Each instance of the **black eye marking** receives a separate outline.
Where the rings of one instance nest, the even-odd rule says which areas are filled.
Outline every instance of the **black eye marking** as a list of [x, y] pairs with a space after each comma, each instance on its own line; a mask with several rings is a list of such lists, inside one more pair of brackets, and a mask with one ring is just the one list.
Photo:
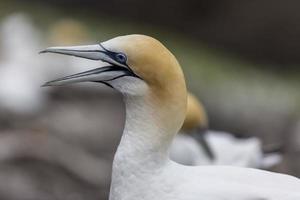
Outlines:
[[[100, 52], [104, 53], [112, 59], [122, 64], [131, 72], [133, 76], [138, 78], [142, 80], [143, 80], [143, 79], [134, 73], [132, 69], [128, 66], [126, 62], [127, 62], [127, 57], [124, 53], [118, 52], [113, 52], [107, 49], [100, 43], [99, 42], [99, 46], [103, 49], [105, 50]], [[112, 64], [111, 62], [110, 64]]]
[[107, 49], [100, 43], [99, 42], [99, 46], [105, 50], [106, 51], [101, 51], [104, 53], [114, 60], [127, 66], [126, 64], [127, 60], [127, 56], [123, 53], [119, 52], [113, 52]]
[[117, 60], [120, 64], [121, 63], [125, 64], [127, 60], [127, 58], [125, 54], [121, 53], [117, 53], [115, 54], [116, 62]]

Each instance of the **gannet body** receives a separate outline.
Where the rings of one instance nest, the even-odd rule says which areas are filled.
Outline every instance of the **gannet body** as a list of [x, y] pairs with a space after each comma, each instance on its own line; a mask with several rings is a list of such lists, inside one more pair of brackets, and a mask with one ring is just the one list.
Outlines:
[[175, 57], [158, 41], [150, 37], [142, 35], [129, 35], [115, 38], [100, 44], [95, 45], [71, 47], [52, 47], [43, 51], [70, 55], [107, 62], [108, 66], [99, 68], [47, 82], [45, 86], [61, 85], [71, 83], [87, 81], [100, 82], [114, 88], [122, 93], [126, 107], [126, 120], [123, 135], [114, 158], [110, 196], [110, 200], [219, 200], [225, 199], [230, 200], [300, 200], [300, 180], [291, 176], [253, 169], [234, 167], [212, 166], [201, 166], [193, 167], [180, 165], [170, 160], [168, 156], [171, 143], [175, 135], [181, 127], [185, 117], [186, 107], [186, 98], [187, 94], [184, 77], [180, 66]]
[[174, 139], [170, 151], [170, 157], [172, 160], [181, 164], [194, 166], [199, 165], [225, 165], [256, 168], [265, 169], [269, 169], [274, 166], [278, 164], [282, 161], [282, 155], [279, 153], [264, 153], [262, 144], [260, 140], [256, 137], [250, 138], [236, 138], [231, 134], [226, 132], [218, 131], [207, 130], [204, 135], [213, 152], [214, 152], [215, 158], [214, 160], [210, 159], [199, 144], [194, 138], [193, 136], [186, 134], [177, 134]]
[[[213, 131], [208, 129], [208, 120], [206, 112], [201, 102], [193, 95], [190, 92], [188, 95], [187, 114], [180, 132], [175, 137], [172, 143], [170, 151], [170, 158], [175, 162], [186, 165], [226, 165], [257, 168], [268, 169], [279, 163], [282, 159], [282, 156], [278, 153], [264, 153], [262, 144], [259, 138], [254, 137], [250, 138], [236, 138], [230, 133], [218, 131]], [[202, 143], [201, 143], [204, 139], [214, 155], [213, 159], [208, 155]], [[200, 142], [198, 140], [200, 136], [204, 138]]]
[[[179, 132], [174, 138], [174, 139], [170, 148], [170, 159], [178, 163], [185, 165], [193, 166], [202, 165], [212, 165], [216, 162], [210, 158], [209, 157], [201, 145], [193, 136], [183, 133]], [[217, 160], [217, 155], [216, 158]]]

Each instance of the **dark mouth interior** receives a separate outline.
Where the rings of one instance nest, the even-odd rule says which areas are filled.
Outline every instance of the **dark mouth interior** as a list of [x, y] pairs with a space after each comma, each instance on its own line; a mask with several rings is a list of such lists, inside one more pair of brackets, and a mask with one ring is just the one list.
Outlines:
[[46, 84], [59, 81], [63, 81], [74, 78], [84, 77], [84, 76], [96, 74], [105, 72], [118, 71], [123, 71], [123, 74], [112, 78], [110, 79], [98, 81], [91, 81], [93, 82], [97, 82], [105, 84], [111, 87], [112, 87], [111, 85], [106, 82], [110, 81], [115, 80], [122, 77], [126, 76], [139, 77], [136, 75], [130, 70], [128, 68], [114, 65], [110, 65], [108, 66], [102, 67], [75, 74], [71, 75], [56, 79], [52, 81], [47, 82]]
[[114, 65], [112, 66], [108, 66], [104, 68], [108, 68], [102, 72], [107, 71], [105, 72], [110, 71], [123, 71], [126, 73], [124, 74], [107, 80], [98, 81], [94, 81], [92, 82], [101, 83], [108, 86], [109, 87], [114, 88], [111, 84], [107, 83], [110, 81], [115, 80], [122, 77], [129, 76], [137, 77], [140, 78], [132, 72], [133, 71], [127, 68]]

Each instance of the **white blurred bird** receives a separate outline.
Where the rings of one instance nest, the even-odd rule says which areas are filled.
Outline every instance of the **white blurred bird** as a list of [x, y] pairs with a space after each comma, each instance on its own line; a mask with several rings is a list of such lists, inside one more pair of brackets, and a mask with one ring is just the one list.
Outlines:
[[[46, 100], [47, 91], [41, 89], [39, 85], [46, 79], [51, 79], [63, 70], [67, 73], [72, 73], [77, 70], [87, 69], [86, 65], [92, 63], [79, 59], [80, 60], [64, 58], [54, 60], [50, 58], [37, 57], [37, 52], [41, 49], [42, 43], [41, 35], [28, 16], [18, 13], [9, 16], [3, 19], [0, 29], [1, 58], [0, 65], [0, 109], [11, 112], [21, 114], [34, 114], [42, 108]], [[87, 31], [80, 23], [73, 20], [68, 20], [64, 19], [59, 21], [51, 26], [48, 37], [52, 43], [76, 43], [86, 41], [88, 37]], [[51, 62], [51, 68], [49, 65]]]
[[20, 14], [16, 14], [8, 17], [3, 20], [0, 31], [1, 35], [0, 41], [1, 47], [0, 76], [0, 108], [10, 111], [23, 114], [31, 114], [37, 111], [42, 106], [44, 98], [44, 93], [39, 86], [40, 83], [44, 77], [42, 76], [43, 72], [42, 69], [43, 63], [41, 59], [36, 57], [40, 42], [40, 36], [36, 29], [32, 25], [30, 20], [24, 15]]
[[[187, 110], [186, 117], [180, 132], [174, 138], [170, 151], [170, 155], [171, 159], [181, 164], [188, 165], [231, 165], [235, 166], [259, 168], [265, 169], [270, 168], [281, 162], [282, 156], [278, 153], [264, 153], [262, 144], [259, 139], [254, 137], [250, 138], [235, 138], [232, 134], [224, 132], [208, 130], [208, 119], [204, 107], [198, 99], [189, 92], [187, 102]], [[205, 145], [209, 147], [210, 154], [205, 146]], [[203, 145], [204, 140], [207, 144]]]
[[291, 176], [255, 169], [227, 166], [198, 166], [194, 167], [181, 165], [169, 159], [169, 148], [174, 137], [181, 127], [185, 117], [187, 93], [184, 76], [178, 62], [171, 52], [158, 41], [150, 37], [142, 35], [128, 35], [115, 38], [95, 45], [68, 47], [55, 47], [49, 48], [44, 51], [81, 57], [106, 62], [108, 66], [98, 68], [47, 82], [44, 86], [64, 85], [64, 84], [89, 81], [102, 83], [114, 88], [123, 94], [126, 110], [126, 120], [123, 135], [114, 158], [110, 196], [110, 200], [219, 200], [300, 200], [300, 180]]

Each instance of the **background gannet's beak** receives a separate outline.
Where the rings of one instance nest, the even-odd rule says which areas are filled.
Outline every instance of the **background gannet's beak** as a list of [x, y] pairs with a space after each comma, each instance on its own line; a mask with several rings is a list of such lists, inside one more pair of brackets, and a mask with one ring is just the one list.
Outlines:
[[208, 141], [207, 140], [204, 134], [205, 134], [207, 129], [199, 129], [197, 128], [193, 134], [193, 136], [200, 145], [205, 153], [208, 157], [212, 161], [216, 159], [216, 156], [214, 151], [212, 147]]
[[112, 86], [108, 82], [124, 76], [132, 76], [136, 77], [136, 75], [126, 66], [116, 61], [110, 56], [111, 52], [106, 49], [100, 44], [94, 45], [79, 46], [61, 47], [51, 47], [39, 53], [54, 53], [67, 55], [79, 57], [94, 60], [100, 60], [108, 63], [111, 65], [104, 67], [102, 67], [68, 76], [51, 81], [47, 82], [42, 86], [55, 86], [68, 84], [72, 83], [83, 82], [100, 82]]

